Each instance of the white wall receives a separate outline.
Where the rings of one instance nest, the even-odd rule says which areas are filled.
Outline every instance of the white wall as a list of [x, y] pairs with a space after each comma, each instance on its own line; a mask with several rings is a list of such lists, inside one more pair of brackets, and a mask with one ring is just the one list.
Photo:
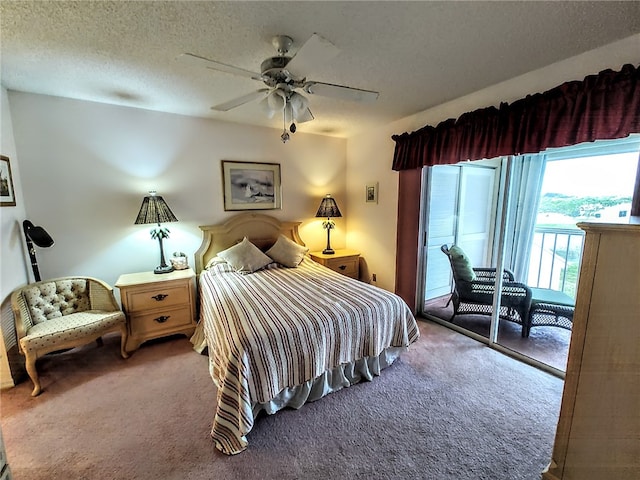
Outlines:
[[[36, 250], [42, 278], [79, 274], [95, 276], [113, 285], [121, 273], [153, 270], [160, 262], [158, 242], [149, 237], [151, 226], [133, 225], [143, 197], [150, 190], [158, 190], [180, 222], [165, 225], [172, 231], [165, 243], [165, 257], [177, 250], [187, 253], [193, 266], [193, 255], [202, 241], [199, 225], [218, 223], [238, 212], [224, 212], [223, 204], [221, 160], [233, 160], [281, 163], [283, 209], [262, 211], [284, 220], [302, 220], [301, 237], [312, 250], [322, 249], [326, 238], [320, 220], [313, 217], [325, 193], [333, 193], [346, 216], [346, 140], [307, 134], [296, 133], [286, 145], [280, 141], [280, 130], [245, 126], [223, 122], [89, 102], [16, 92], [8, 92], [22, 177], [21, 187], [29, 220], [44, 227], [56, 241], [54, 247]], [[339, 218], [331, 243], [337, 248], [345, 246], [345, 226]], [[24, 266], [19, 264], [22, 276], [10, 279], [14, 284], [24, 280]]]
[[[466, 112], [493, 105], [498, 106], [500, 102], [512, 102], [529, 94], [546, 91], [567, 81], [579, 80], [608, 68], [619, 70], [624, 63], [638, 64], [640, 48], [640, 34], [623, 40], [529, 73], [441, 105], [377, 129], [349, 139], [347, 147], [347, 184], [349, 215], [347, 221], [347, 244], [349, 248], [360, 251], [367, 263], [371, 273], [377, 273], [378, 286], [393, 291], [395, 287], [395, 270], [398, 194], [398, 174], [391, 169], [395, 145], [391, 135], [414, 131], [426, 125], [435, 125], [449, 118], [456, 118]], [[364, 203], [364, 185], [372, 180], [380, 183], [378, 204]]]
[[7, 206], [0, 207], [0, 273], [1, 331], [5, 341], [0, 343], [0, 389], [14, 384], [7, 359], [7, 350], [15, 349], [16, 341], [10, 304], [10, 294], [13, 289], [27, 282], [27, 269], [24, 261], [25, 249], [21, 234], [21, 223], [25, 216], [25, 205], [20, 186], [21, 182], [21, 174], [16, 149], [7, 92], [2, 87], [0, 103], [1, 107], [0, 122], [0, 153], [9, 158], [12, 173], [16, 206], [11, 207]]

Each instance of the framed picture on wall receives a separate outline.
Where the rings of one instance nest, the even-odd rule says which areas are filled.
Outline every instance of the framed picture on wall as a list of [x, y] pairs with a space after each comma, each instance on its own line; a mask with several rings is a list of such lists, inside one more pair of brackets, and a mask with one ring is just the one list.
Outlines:
[[378, 182], [372, 182], [366, 184], [365, 191], [365, 201], [368, 203], [378, 203]]
[[280, 164], [231, 161], [222, 161], [224, 204], [224, 211], [281, 209], [281, 185]]
[[16, 206], [15, 196], [9, 158], [3, 155], [0, 155], [0, 206]]

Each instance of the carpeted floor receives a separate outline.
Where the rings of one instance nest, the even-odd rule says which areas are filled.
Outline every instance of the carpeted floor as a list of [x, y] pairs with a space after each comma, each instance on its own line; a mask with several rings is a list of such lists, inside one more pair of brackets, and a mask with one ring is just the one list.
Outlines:
[[118, 357], [118, 337], [105, 337], [104, 347], [90, 346], [43, 359], [39, 365], [44, 391], [38, 398], [30, 398], [31, 384], [27, 381], [1, 394], [1, 423], [9, 462], [16, 480], [89, 479], [329, 479], [538, 480], [550, 457], [563, 385], [562, 380], [516, 361], [435, 323], [420, 321], [421, 339], [399, 360], [371, 382], [362, 383], [295, 410], [288, 410], [259, 418], [249, 437], [249, 450], [229, 458], [216, 451], [209, 436], [215, 390], [208, 374], [207, 358], [196, 354], [183, 336], [146, 343], [126, 361]]

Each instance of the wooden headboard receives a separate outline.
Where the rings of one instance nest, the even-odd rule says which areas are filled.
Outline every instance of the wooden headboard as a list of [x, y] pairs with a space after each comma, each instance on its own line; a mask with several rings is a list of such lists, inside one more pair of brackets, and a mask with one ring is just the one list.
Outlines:
[[217, 253], [241, 241], [245, 236], [258, 247], [264, 251], [272, 246], [280, 234], [281, 234], [301, 245], [305, 245], [299, 236], [298, 227], [303, 222], [283, 222], [273, 217], [264, 214], [250, 213], [241, 213], [220, 224], [199, 227], [203, 232], [203, 239], [201, 245], [195, 254], [195, 262], [196, 272], [200, 273], [211, 258], [215, 257]]

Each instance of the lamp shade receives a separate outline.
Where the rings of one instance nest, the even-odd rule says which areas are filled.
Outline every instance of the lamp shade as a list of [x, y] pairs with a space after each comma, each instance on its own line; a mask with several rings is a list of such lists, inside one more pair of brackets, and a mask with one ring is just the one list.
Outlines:
[[35, 252], [34, 244], [41, 248], [47, 248], [54, 245], [54, 240], [46, 231], [42, 226], [34, 226], [32, 222], [28, 220], [23, 220], [23, 230], [25, 235], [25, 239], [30, 259], [35, 281], [41, 281], [41, 278]]
[[137, 217], [134, 223], [137, 224], [156, 224], [179, 221], [178, 220], [162, 197], [157, 195], [155, 191], [151, 191], [149, 196], [145, 196], [144, 198]]
[[23, 220], [23, 230], [27, 239], [32, 241], [35, 245], [42, 248], [46, 248], [51, 247], [54, 243], [53, 239], [43, 227], [39, 226], [34, 226], [33, 223], [28, 220]]
[[317, 212], [315, 216], [318, 217], [330, 218], [333, 217], [342, 217], [341, 213], [335, 201], [331, 196], [332, 195], [327, 194], [322, 200]]

